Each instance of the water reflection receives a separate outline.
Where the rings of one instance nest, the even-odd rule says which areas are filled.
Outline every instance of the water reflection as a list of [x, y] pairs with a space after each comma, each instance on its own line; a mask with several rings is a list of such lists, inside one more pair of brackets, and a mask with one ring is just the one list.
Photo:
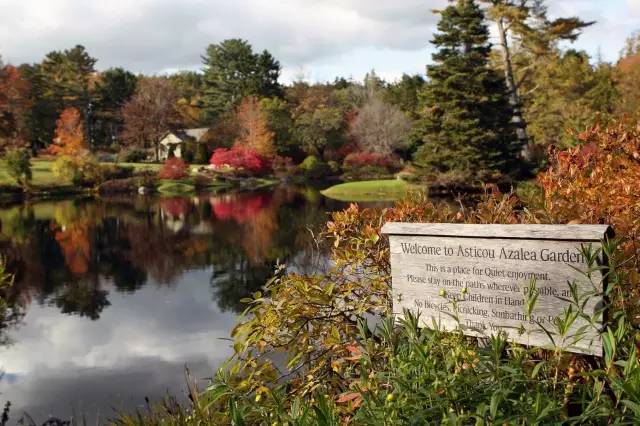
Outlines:
[[199, 377], [207, 377], [230, 352], [227, 344], [217, 339], [227, 337], [237, 314], [243, 307], [239, 300], [260, 288], [272, 273], [277, 260], [302, 271], [317, 268], [318, 255], [307, 228], [318, 228], [327, 219], [326, 212], [343, 206], [321, 198], [316, 192], [281, 187], [274, 191], [188, 197], [129, 197], [102, 199], [81, 199], [18, 205], [0, 209], [0, 253], [7, 258], [9, 269], [16, 273], [16, 283], [7, 296], [16, 313], [0, 332], [5, 345], [0, 348], [0, 368], [5, 374], [0, 383], [0, 402], [11, 399], [13, 418], [25, 410], [36, 419], [46, 419], [47, 415], [69, 416], [73, 410], [83, 412], [89, 419], [112, 414], [112, 407], [127, 408], [142, 402], [144, 396], [159, 397], [167, 391], [178, 395], [183, 385], [183, 368], [187, 362]]

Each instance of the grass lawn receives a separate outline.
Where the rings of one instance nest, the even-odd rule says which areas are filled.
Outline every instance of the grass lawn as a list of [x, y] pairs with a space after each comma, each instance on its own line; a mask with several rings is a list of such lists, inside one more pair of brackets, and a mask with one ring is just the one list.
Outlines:
[[192, 179], [183, 179], [181, 180], [161, 180], [159, 185], [157, 189], [161, 194], [173, 195], [177, 195], [190, 194], [194, 193], [196, 189]]
[[399, 199], [403, 197], [411, 190], [418, 190], [419, 188], [411, 185], [404, 181], [397, 179], [392, 180], [380, 180], [358, 181], [335, 185], [321, 192], [326, 197], [342, 201], [364, 202], [367, 201], [391, 201]]
[[[68, 185], [71, 183], [60, 179], [53, 175], [51, 168], [53, 161], [47, 160], [33, 159], [31, 160], [32, 168], [32, 173], [33, 177], [31, 183], [33, 186], [40, 187], [47, 186], [45, 187], [64, 186]], [[16, 185], [14, 181], [7, 172], [5, 161], [0, 161], [0, 184], [7, 185]]]
[[[51, 188], [69, 186], [70, 182], [62, 180], [54, 175], [51, 169], [53, 161], [49, 159], [31, 159], [33, 179], [31, 183], [34, 187], [47, 187]], [[118, 165], [125, 166], [130, 166], [134, 168], [136, 172], [147, 170], [155, 171], [160, 170], [161, 164], [145, 163], [118, 163]], [[14, 181], [7, 172], [5, 161], [0, 161], [0, 185], [16, 185]]]

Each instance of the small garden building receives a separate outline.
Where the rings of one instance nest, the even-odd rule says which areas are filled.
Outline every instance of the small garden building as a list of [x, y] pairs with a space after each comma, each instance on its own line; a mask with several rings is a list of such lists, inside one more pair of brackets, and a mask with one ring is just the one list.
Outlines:
[[203, 143], [204, 137], [210, 129], [208, 128], [195, 128], [191, 129], [184, 129], [168, 132], [160, 139], [159, 156], [159, 160], [163, 161], [172, 156], [183, 158], [185, 151], [185, 145], [188, 143], [194, 143], [196, 144]]

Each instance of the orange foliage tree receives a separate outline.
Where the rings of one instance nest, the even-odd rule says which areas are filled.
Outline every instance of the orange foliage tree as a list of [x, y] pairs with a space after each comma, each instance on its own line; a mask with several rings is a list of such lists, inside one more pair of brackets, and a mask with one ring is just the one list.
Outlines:
[[237, 115], [237, 119], [239, 126], [239, 136], [234, 143], [243, 147], [243, 148], [252, 150], [265, 157], [270, 158], [274, 156], [276, 152], [273, 141], [274, 139], [274, 133], [268, 129], [267, 122], [267, 116], [260, 108], [259, 100], [255, 97], [249, 97], [244, 99], [238, 108]]
[[70, 107], [62, 111], [56, 123], [56, 128], [54, 142], [48, 149], [51, 154], [60, 155], [66, 155], [73, 156], [83, 153], [86, 149], [86, 145], [84, 129], [80, 112], [76, 108]]
[[563, 223], [570, 221], [584, 223], [607, 223], [613, 226], [617, 235], [626, 237], [625, 247], [627, 254], [635, 256], [636, 267], [640, 266], [638, 258], [640, 254], [640, 123], [627, 120], [620, 120], [605, 127], [596, 125], [577, 135], [581, 144], [569, 150], [551, 153], [549, 170], [539, 176], [539, 180], [545, 191], [545, 209], [553, 221]]
[[621, 58], [615, 68], [617, 73], [616, 78], [619, 92], [621, 93], [620, 101], [618, 107], [619, 112], [627, 114], [631, 114], [640, 117], [640, 52]]

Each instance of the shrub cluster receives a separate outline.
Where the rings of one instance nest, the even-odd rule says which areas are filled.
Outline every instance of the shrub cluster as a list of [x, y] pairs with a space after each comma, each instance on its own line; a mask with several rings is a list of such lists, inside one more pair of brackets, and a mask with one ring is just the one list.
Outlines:
[[103, 169], [95, 157], [87, 154], [74, 156], [62, 155], [56, 159], [52, 166], [52, 171], [55, 176], [65, 180], [71, 181], [75, 185], [86, 187], [91, 187], [103, 182], [104, 178]]
[[28, 187], [32, 177], [30, 158], [30, 154], [28, 150], [24, 148], [19, 148], [8, 150], [5, 155], [5, 160], [7, 167], [8, 174], [15, 180], [15, 182], [23, 187]]
[[172, 157], [167, 159], [158, 173], [159, 178], [163, 179], [174, 180], [178, 180], [183, 179], [189, 176], [188, 166], [182, 158]]
[[103, 177], [105, 181], [117, 179], [124, 179], [132, 177], [134, 173], [134, 168], [131, 166], [124, 166], [112, 164], [101, 164], [102, 169]]
[[389, 169], [397, 166], [398, 161], [392, 156], [379, 153], [367, 152], [360, 151], [352, 153], [346, 156], [344, 160], [344, 165], [348, 167], [364, 167], [371, 166], [385, 168]]
[[231, 168], [237, 173], [245, 173], [250, 175], [261, 176], [269, 174], [272, 170], [272, 163], [270, 159], [259, 154], [254, 150], [249, 148], [245, 148], [237, 144], [230, 148], [219, 148], [215, 150], [209, 162], [216, 168], [223, 168], [227, 167]]
[[392, 155], [387, 155], [379, 153], [361, 151], [348, 154], [344, 159], [343, 164], [343, 169], [347, 178], [367, 179], [380, 177], [389, 175], [400, 168], [400, 162], [398, 158]]
[[146, 160], [148, 155], [146, 151], [139, 149], [131, 149], [123, 153], [121, 157], [122, 161], [127, 162], [133, 163], [140, 162]]

